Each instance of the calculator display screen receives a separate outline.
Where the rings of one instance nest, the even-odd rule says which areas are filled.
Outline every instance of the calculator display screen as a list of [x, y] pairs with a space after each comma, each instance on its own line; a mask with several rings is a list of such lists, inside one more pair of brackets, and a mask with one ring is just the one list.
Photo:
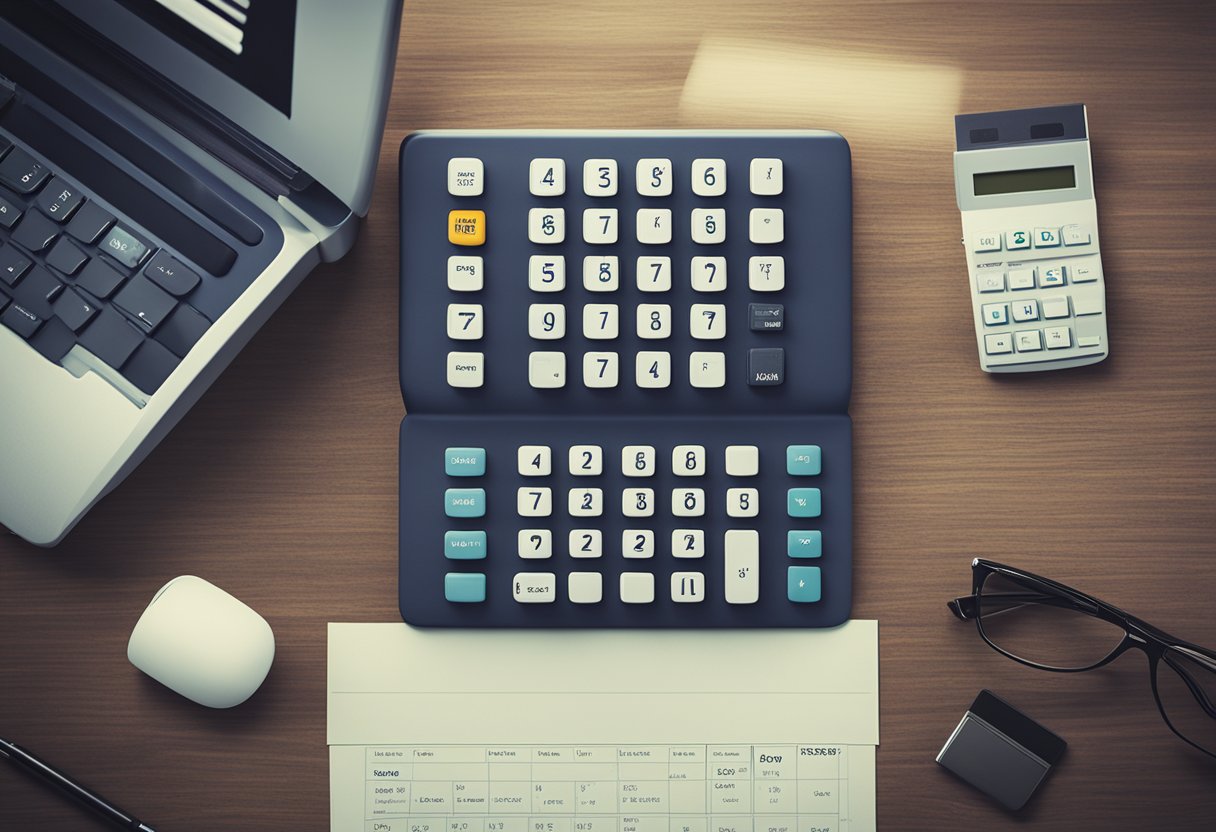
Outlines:
[[981, 173], [973, 174], [975, 195], [979, 196], [1072, 188], [1076, 186], [1075, 168], [1071, 165], [1054, 167]]

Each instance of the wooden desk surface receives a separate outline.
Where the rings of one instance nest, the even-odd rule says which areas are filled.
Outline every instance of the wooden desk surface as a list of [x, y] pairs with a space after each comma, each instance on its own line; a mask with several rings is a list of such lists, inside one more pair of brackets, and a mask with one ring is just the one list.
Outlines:
[[[403, 411], [397, 381], [397, 147], [408, 131], [430, 127], [823, 127], [841, 130], [853, 145], [855, 186], [855, 616], [881, 620], [881, 735], [878, 810], [883, 828], [1161, 829], [1199, 828], [1216, 816], [1216, 765], [1174, 739], [1156, 712], [1143, 659], [1133, 653], [1102, 672], [1073, 676], [1036, 672], [1000, 657], [948, 614], [943, 602], [969, 589], [969, 556], [980, 553], [1076, 584], [1193, 641], [1216, 646], [1216, 388], [1211, 241], [1216, 212], [1216, 53], [1210, 48], [1216, 5], [1187, 2], [858, 3], [853, 0], [745, 2], [408, 2], [374, 205], [354, 253], [316, 270], [149, 460], [52, 552], [0, 538], [0, 733], [28, 745], [164, 830], [328, 830], [328, 771], [325, 741], [325, 622], [396, 620], [396, 431]], [[1113, 348], [1109, 361], [1092, 368], [1011, 378], [989, 378], [978, 370], [952, 180], [952, 113], [1073, 101], [1089, 104]], [[208, 577], [261, 611], [275, 628], [279, 653], [267, 684], [250, 702], [229, 713], [198, 708], [136, 672], [124, 659], [129, 630], [157, 587], [183, 572]], [[1021, 821], [1006, 816], [933, 764], [935, 754], [979, 688], [994, 689], [1069, 740], [1067, 758]], [[92, 829], [56, 797], [0, 768], [0, 828]]]

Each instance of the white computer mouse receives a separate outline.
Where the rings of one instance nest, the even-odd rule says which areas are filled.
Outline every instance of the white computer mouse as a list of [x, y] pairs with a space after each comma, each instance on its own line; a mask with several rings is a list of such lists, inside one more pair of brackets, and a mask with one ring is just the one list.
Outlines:
[[211, 708], [229, 708], [244, 702], [256, 691], [268, 674], [275, 652], [274, 634], [263, 617], [232, 595], [207, 581], [195, 576], [181, 576], [170, 581], [159, 590], [136, 624], [128, 645], [128, 659], [140, 670], [190, 700]]

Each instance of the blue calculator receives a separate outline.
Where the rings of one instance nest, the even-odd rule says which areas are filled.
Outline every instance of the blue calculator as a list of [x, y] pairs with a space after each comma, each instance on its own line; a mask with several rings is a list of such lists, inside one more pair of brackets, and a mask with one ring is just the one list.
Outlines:
[[400, 380], [407, 411], [400, 430], [400, 611], [408, 624], [447, 627], [674, 628], [821, 627], [838, 625], [850, 616], [852, 579], [851, 362], [851, 163], [847, 141], [829, 131], [717, 132], [444, 131], [415, 133], [404, 139], [400, 157], [401, 263]]

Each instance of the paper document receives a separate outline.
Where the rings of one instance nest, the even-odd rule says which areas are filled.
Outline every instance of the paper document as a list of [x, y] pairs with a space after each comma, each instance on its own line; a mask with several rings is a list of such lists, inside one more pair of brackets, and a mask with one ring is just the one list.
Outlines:
[[832, 630], [666, 631], [496, 631], [418, 630], [403, 624], [329, 624], [328, 735], [331, 782], [331, 829], [340, 832], [862, 832], [875, 829], [875, 747], [878, 742], [878, 622], [853, 621]]

